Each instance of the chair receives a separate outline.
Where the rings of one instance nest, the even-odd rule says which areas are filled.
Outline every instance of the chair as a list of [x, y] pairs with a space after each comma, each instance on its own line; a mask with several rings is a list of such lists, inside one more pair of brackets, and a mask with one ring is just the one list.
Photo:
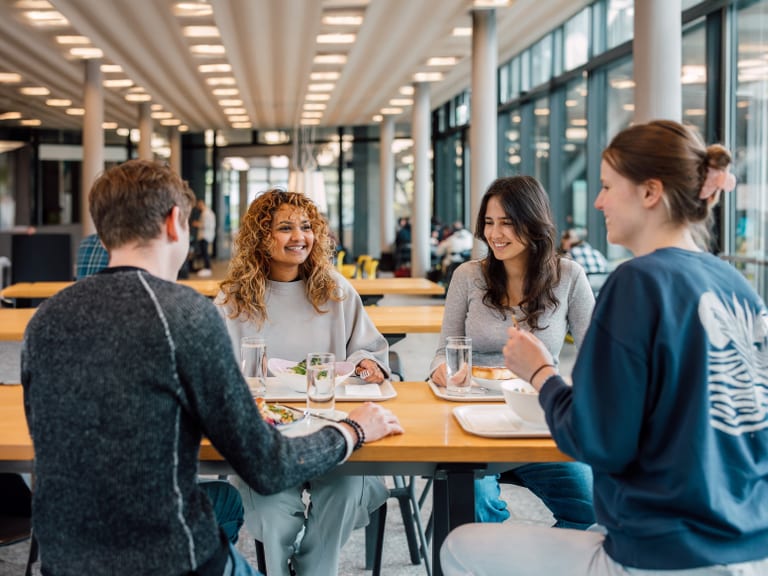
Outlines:
[[371, 258], [366, 262], [364, 271], [363, 276], [371, 279], [376, 278], [379, 264], [379, 259]]
[[346, 251], [340, 250], [337, 255], [336, 267], [339, 273], [343, 275], [346, 278], [354, 278], [356, 274], [357, 270], [357, 265], [348, 264], [344, 264], [343, 262], [346, 255]]
[[19, 474], [5, 473], [0, 473], [0, 546], [8, 546], [19, 543], [32, 538], [26, 569], [25, 576], [31, 575], [31, 568], [37, 557], [37, 543], [32, 534], [31, 515], [31, 491]]
[[372, 257], [366, 254], [361, 254], [363, 255], [358, 256], [356, 264], [356, 278], [364, 278], [368, 267]]

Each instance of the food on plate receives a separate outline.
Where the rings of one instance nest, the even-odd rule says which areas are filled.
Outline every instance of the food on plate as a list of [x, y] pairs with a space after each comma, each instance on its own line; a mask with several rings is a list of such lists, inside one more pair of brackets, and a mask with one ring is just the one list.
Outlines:
[[516, 378], [516, 375], [510, 370], [504, 367], [495, 367], [473, 366], [472, 369], [472, 374], [474, 377], [489, 380], [507, 380]]
[[257, 398], [256, 403], [262, 417], [266, 422], [275, 426], [289, 424], [297, 420], [299, 415], [297, 412], [279, 404], [267, 404], [264, 398]]
[[[291, 372], [302, 375], [306, 375], [306, 359], [304, 359], [296, 364], [296, 365], [288, 369]], [[313, 358], [312, 362], [314, 366], [315, 364], [320, 364], [320, 358]], [[322, 371], [319, 376], [322, 377], [326, 375], [325, 371]]]

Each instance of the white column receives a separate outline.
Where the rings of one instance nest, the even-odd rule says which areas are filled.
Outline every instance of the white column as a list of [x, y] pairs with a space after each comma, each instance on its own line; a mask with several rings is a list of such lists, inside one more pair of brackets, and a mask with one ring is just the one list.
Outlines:
[[103, 127], [104, 107], [102, 81], [102, 74], [99, 60], [91, 59], [85, 61], [84, 98], [83, 136], [83, 156], [80, 213], [83, 236], [95, 233], [95, 228], [89, 210], [88, 200], [91, 187], [96, 178], [104, 169], [104, 138]]
[[681, 0], [643, 0], [634, 4], [634, 40], [633, 44], [635, 93], [635, 103], [634, 122], [641, 123], [660, 118], [681, 121], [682, 117], [681, 90], [681, 45], [682, 41]]
[[151, 117], [151, 111], [149, 102], [143, 102], [139, 104], [139, 129], [140, 137], [138, 145], [138, 159], [153, 160], [153, 154], [151, 148], [151, 142], [153, 130], [153, 121]]
[[392, 151], [392, 146], [394, 138], [394, 120], [390, 117], [385, 117], [380, 126], [380, 226], [381, 252], [394, 252], [393, 246], [396, 232], [395, 227], [394, 202], [394, 159]]
[[171, 127], [168, 132], [168, 136], [170, 148], [170, 166], [173, 171], [180, 175], [181, 175], [181, 137], [180, 133], [176, 127]]
[[[495, 10], [473, 10], [472, 71], [472, 96], [470, 138], [470, 230], [475, 231], [475, 223], [483, 195], [497, 175], [497, 68], [498, 52], [496, 30]], [[476, 240], [472, 256], [479, 257], [481, 246]]]
[[411, 276], [416, 277], [425, 277], [430, 267], [431, 260], [430, 251], [430, 237], [431, 233], [430, 216], [430, 168], [429, 151], [431, 142], [430, 123], [430, 105], [429, 84], [422, 82], [414, 83], [415, 89], [412, 122], [412, 130], [414, 154], [414, 188], [411, 221]]

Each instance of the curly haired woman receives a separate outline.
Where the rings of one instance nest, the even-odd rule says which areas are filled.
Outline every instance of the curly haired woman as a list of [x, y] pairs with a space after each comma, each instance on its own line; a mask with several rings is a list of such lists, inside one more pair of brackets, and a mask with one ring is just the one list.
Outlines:
[[[242, 221], [227, 275], [216, 302], [225, 321], [234, 347], [238, 350], [241, 336], [260, 336], [266, 339], [270, 356], [297, 360], [305, 358], [308, 352], [330, 352], [355, 364], [358, 372], [367, 382], [381, 383], [388, 374], [388, 344], [369, 318], [356, 291], [332, 266], [333, 247], [326, 222], [306, 195], [274, 189], [262, 194], [252, 202]], [[336, 476], [317, 478], [306, 484], [269, 496], [258, 494], [244, 483], [236, 481], [243, 497], [246, 525], [250, 533], [264, 543], [267, 571], [271, 575], [288, 576], [290, 563], [297, 574], [337, 574], [340, 549], [353, 529], [367, 524], [369, 514], [386, 501], [389, 492], [379, 478], [373, 477]], [[305, 489], [309, 492], [311, 503], [308, 510], [302, 498]]]

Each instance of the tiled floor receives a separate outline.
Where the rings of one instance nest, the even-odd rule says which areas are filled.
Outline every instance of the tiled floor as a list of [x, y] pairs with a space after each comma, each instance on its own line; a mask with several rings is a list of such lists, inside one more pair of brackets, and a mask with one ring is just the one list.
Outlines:
[[[411, 565], [401, 519], [396, 500], [391, 499], [388, 503], [387, 525], [384, 542], [383, 574], [394, 576], [414, 576], [426, 574], [424, 565]], [[424, 380], [439, 338], [438, 334], [411, 334], [392, 348], [398, 352], [406, 381]], [[512, 515], [511, 522], [551, 525], [552, 517], [542, 503], [527, 490], [509, 485], [502, 485], [502, 494], [508, 503]], [[364, 568], [365, 531], [361, 529], [354, 532], [342, 551], [339, 576], [355, 576], [369, 574]], [[23, 543], [8, 547], [0, 548], [0, 576], [18, 576], [23, 574], [29, 544]], [[424, 297], [396, 296], [385, 296], [380, 305], [417, 304], [443, 305], [444, 300]], [[252, 537], [243, 528], [238, 547], [255, 567], [255, 553]], [[569, 372], [575, 355], [573, 346], [566, 344], [561, 359], [562, 372]], [[223, 274], [223, 266], [220, 262], [214, 269], [215, 275]], [[423, 513], [424, 520], [428, 519], [430, 506], [428, 500]]]

